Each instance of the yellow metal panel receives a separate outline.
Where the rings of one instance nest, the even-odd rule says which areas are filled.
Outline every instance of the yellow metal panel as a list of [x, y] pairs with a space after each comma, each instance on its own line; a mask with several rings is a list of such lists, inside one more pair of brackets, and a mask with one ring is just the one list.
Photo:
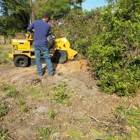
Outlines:
[[72, 59], [70, 60], [74, 59], [74, 56], [78, 53], [76, 51], [70, 48], [70, 43], [66, 37], [62, 38], [59, 38], [55, 40], [56, 42], [55, 50], [66, 50], [68, 55], [68, 59]]
[[19, 44], [21, 45], [18, 45], [18, 50], [20, 51], [21, 50], [25, 50], [26, 51], [30, 50], [30, 45], [22, 44], [24, 45]]
[[70, 48], [70, 43], [66, 37], [62, 38], [59, 38], [55, 40], [56, 44], [55, 50], [56, 49], [65, 49], [63, 50]]
[[29, 58], [35, 58], [35, 55], [34, 55]]
[[9, 54], [9, 58], [13, 58], [13, 54]]
[[34, 38], [33, 34], [29, 33], [26, 34], [26, 39], [30, 41], [33, 41], [34, 39]]
[[13, 49], [13, 51], [16, 47], [16, 50], [22, 51], [26, 51], [30, 50], [31, 46], [30, 47], [30, 42], [28, 40], [24, 40], [12, 39]]
[[75, 55], [78, 53], [74, 50], [70, 48], [67, 50], [68, 58], [69, 59], [73, 60]]

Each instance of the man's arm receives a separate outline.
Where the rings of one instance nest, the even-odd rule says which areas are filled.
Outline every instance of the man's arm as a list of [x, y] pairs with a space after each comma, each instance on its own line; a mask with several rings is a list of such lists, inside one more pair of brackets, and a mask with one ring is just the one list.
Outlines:
[[32, 23], [27, 27], [27, 31], [32, 31], [34, 28], [34, 22]]
[[51, 32], [51, 25], [49, 28], [48, 34], [47, 35], [53, 34]]

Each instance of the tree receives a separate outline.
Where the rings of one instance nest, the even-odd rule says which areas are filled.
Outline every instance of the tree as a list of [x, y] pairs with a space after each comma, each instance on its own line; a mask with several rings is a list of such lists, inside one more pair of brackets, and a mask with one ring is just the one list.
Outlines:
[[0, 25], [1, 31], [0, 29], [0, 34], [9, 35], [14, 35], [16, 31], [17, 32], [18, 32], [22, 30], [25, 30], [28, 25], [29, 16], [29, 12], [30, 8], [28, 8], [29, 6], [29, 4], [27, 0], [0, 0], [1, 7], [2, 9], [2, 13], [0, 19]]
[[37, 18], [41, 18], [42, 14], [47, 11], [52, 14], [54, 18], [57, 18], [62, 17], [67, 15], [69, 11], [71, 11], [72, 8], [81, 8], [81, 5], [84, 0], [56, 0], [58, 1], [54, 0], [35, 0], [33, 4], [33, 10], [36, 17]]
[[82, 3], [86, 0], [69, 0], [70, 5], [74, 7], [74, 9], [76, 8], [80, 8], [78, 7], [82, 8]]

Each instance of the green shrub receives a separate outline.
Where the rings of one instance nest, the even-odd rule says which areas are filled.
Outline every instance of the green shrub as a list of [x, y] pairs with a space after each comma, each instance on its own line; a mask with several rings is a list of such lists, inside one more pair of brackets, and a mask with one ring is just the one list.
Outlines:
[[15, 97], [20, 93], [15, 89], [16, 88], [12, 86], [7, 84], [2, 84], [4, 85], [0, 86], [3, 91], [5, 91], [7, 96], [11, 97]]
[[0, 128], [0, 140], [14, 140], [12, 138], [8, 136], [9, 134], [9, 132], [5, 129]]
[[0, 103], [0, 117], [2, 117], [7, 114], [7, 108], [5, 104], [4, 103]]
[[31, 86], [28, 90], [30, 94], [34, 96], [36, 98], [42, 97], [41, 96], [41, 95], [40, 91], [32, 87]]
[[60, 82], [57, 86], [53, 87], [52, 91], [54, 99], [52, 99], [56, 101], [56, 103], [64, 104], [68, 106], [70, 106], [72, 104], [70, 100], [70, 98], [68, 94], [67, 85], [65, 82]]
[[37, 138], [38, 139], [43, 139], [41, 138], [45, 139], [49, 139], [50, 135], [51, 135], [52, 129], [49, 127], [41, 127], [37, 128], [38, 133]]
[[113, 12], [110, 11], [113, 10], [109, 7], [107, 7], [101, 17], [100, 20], [103, 26], [102, 31], [102, 32], [98, 37], [96, 36], [93, 37], [93, 41], [94, 43], [88, 48], [87, 55], [93, 65], [93, 69], [96, 73], [96, 75], [99, 79], [98, 84], [101, 88], [104, 91], [108, 93], [115, 93], [121, 96], [133, 95], [136, 94], [139, 88], [140, 82], [140, 72], [140, 52], [140, 39], [139, 41], [140, 35], [140, 28], [139, 23], [135, 22], [133, 19], [133, 17], [128, 20], [129, 19], [124, 19], [125, 17], [119, 13], [121, 11], [118, 9]]
[[54, 119], [58, 113], [58, 111], [51, 110], [50, 112], [49, 110], [48, 116], [49, 114], [49, 118]]
[[125, 121], [125, 128], [130, 128], [128, 133], [124, 135], [126, 136], [128, 140], [134, 139], [138, 140], [140, 136], [140, 125], [139, 127], [140, 119], [140, 108], [139, 106], [135, 106], [131, 107], [131, 106], [128, 108], [125, 107], [121, 105], [116, 108], [116, 112], [122, 119], [120, 120], [124, 119]]
[[83, 11], [79, 9], [80, 10], [74, 10], [70, 12], [69, 13], [65, 19], [63, 19], [63, 23], [64, 22], [62, 25], [58, 25], [56, 26], [52, 25], [52, 29], [57, 38], [63, 37], [67, 37], [70, 42], [72, 48], [76, 50], [81, 54], [85, 55], [88, 47], [89, 46], [92, 44], [92, 35], [96, 32], [95, 28], [96, 29], [98, 30], [99, 26], [97, 22], [98, 22], [98, 20], [99, 16], [101, 12], [100, 8], [99, 10], [94, 10], [93, 9], [92, 14], [96, 16], [88, 16], [89, 13], [83, 12]]
[[126, 0], [124, 5], [121, 1], [109, 1], [109, 5], [105, 7], [95, 9], [90, 12], [84, 12], [80, 10], [78, 11], [71, 11], [64, 20], [64, 24], [53, 27], [53, 31], [54, 31], [57, 37], [62, 37], [66, 36], [69, 40], [72, 48], [76, 50], [81, 54], [87, 57], [86, 58], [90, 60], [93, 70], [95, 71], [99, 81], [98, 84], [102, 90], [108, 93], [115, 93], [121, 96], [135, 95], [139, 89], [140, 79], [140, 24], [139, 26], [140, 19], [139, 15], [140, 11], [139, 7], [140, 5], [140, 1], [136, 0], [135, 1], [131, 0], [130, 1]]
[[1, 64], [4, 65], [9, 64], [13, 61], [8, 57], [8, 53], [9, 51], [7, 45], [0, 45], [0, 50], [1, 48], [0, 53], [0, 66]]

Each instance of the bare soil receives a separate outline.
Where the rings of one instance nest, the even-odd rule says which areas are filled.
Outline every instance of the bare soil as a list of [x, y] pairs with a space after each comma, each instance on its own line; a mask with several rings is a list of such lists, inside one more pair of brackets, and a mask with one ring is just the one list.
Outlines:
[[[121, 98], [115, 95], [108, 95], [100, 91], [99, 87], [96, 85], [97, 81], [93, 78], [93, 74], [89, 65], [88, 60], [84, 59], [74, 61], [69, 61], [63, 64], [53, 64], [56, 70], [56, 74], [53, 76], [49, 76], [47, 70], [43, 76], [39, 76], [37, 72], [35, 63], [33, 61], [31, 67], [21, 68], [15, 67], [13, 63], [9, 65], [0, 65], [0, 86], [7, 84], [14, 86], [20, 95], [16, 97], [8, 97], [4, 91], [0, 88], [0, 102], [5, 102], [8, 109], [8, 113], [4, 117], [0, 118], [0, 127], [7, 129], [10, 133], [9, 135], [15, 140], [33, 140], [37, 139], [38, 134], [37, 128], [44, 127], [51, 127], [51, 132], [49, 140], [82, 140], [92, 140], [99, 139], [99, 136], [95, 135], [91, 130], [97, 130], [101, 129], [100, 124], [107, 119], [117, 106], [122, 105], [127, 107], [132, 106], [136, 104], [140, 104], [140, 95], [132, 98], [127, 97]], [[70, 98], [71, 105], [69, 105], [58, 103], [50, 99], [52, 98], [52, 88], [57, 87], [61, 82], [65, 82], [67, 86], [67, 93]], [[29, 92], [29, 89], [33, 89], [33, 88], [40, 92], [40, 95], [35, 96]], [[53, 110], [59, 112], [53, 119], [49, 117], [49, 112]], [[19, 104], [19, 100], [22, 100], [28, 109], [27, 111], [23, 111], [22, 108], [23, 106]], [[45, 66], [44, 61], [42, 63], [44, 68]], [[77, 134], [74, 137], [74, 131]], [[38, 139], [44, 139], [40, 137]]]

